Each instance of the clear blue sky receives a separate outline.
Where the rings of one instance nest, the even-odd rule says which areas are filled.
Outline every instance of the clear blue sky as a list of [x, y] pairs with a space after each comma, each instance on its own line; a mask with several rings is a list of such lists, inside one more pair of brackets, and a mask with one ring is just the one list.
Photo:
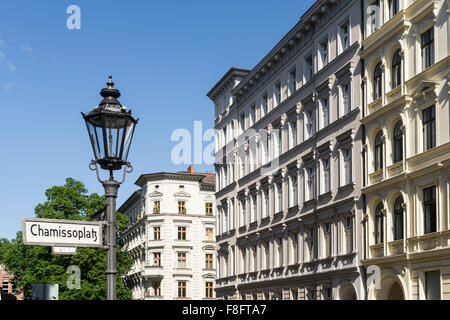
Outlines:
[[[134, 183], [140, 174], [159, 171], [178, 171], [186, 169], [186, 165], [174, 165], [171, 161], [171, 150], [176, 143], [170, 141], [171, 132], [178, 128], [185, 128], [192, 132], [194, 120], [202, 120], [204, 130], [213, 127], [213, 105], [205, 95], [230, 67], [253, 68], [298, 21], [301, 15], [313, 4], [314, 0], [234, 0], [120, 1], [92, 0], [72, 1], [2, 0], [0, 6], [0, 107], [1, 111], [0, 140], [0, 237], [12, 238], [21, 227], [21, 218], [34, 216], [34, 207], [45, 200], [44, 190], [54, 185], [62, 185], [67, 176], [83, 181], [90, 192], [104, 193], [94, 173], [87, 168], [92, 154], [81, 112], [88, 112], [101, 101], [99, 94], [110, 73], [122, 94], [121, 103], [132, 109], [134, 115], [140, 119], [129, 157], [135, 169], [119, 190], [118, 207], [137, 187]], [[68, 30], [66, 8], [73, 3], [81, 8], [81, 30]], [[213, 170], [210, 165], [195, 166], [196, 171]]]

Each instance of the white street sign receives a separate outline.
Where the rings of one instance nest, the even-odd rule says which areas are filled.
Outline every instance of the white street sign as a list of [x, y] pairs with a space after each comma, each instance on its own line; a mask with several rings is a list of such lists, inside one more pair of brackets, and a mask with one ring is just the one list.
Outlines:
[[52, 254], [72, 255], [78, 254], [77, 253], [77, 248], [75, 247], [65, 247], [53, 246], [52, 249]]
[[80, 221], [72, 220], [46, 219], [39, 219], [25, 218], [22, 220], [23, 234], [23, 243], [26, 245], [72, 247], [103, 247], [102, 234], [102, 230], [103, 222]]

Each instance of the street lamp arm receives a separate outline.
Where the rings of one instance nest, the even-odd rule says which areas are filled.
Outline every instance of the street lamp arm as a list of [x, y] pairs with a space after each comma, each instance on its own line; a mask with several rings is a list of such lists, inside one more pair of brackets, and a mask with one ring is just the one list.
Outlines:
[[[97, 178], [100, 183], [104, 184], [105, 181], [109, 181], [107, 180], [102, 180], [100, 177], [97, 163], [95, 160], [91, 160], [91, 161], [89, 164], [89, 169], [93, 171], [95, 170], [97, 175]], [[126, 173], [130, 173], [133, 172], [133, 168], [130, 162], [128, 162], [125, 165], [124, 169], [123, 167], [123, 174], [122, 181], [118, 183], [121, 184], [125, 183]]]

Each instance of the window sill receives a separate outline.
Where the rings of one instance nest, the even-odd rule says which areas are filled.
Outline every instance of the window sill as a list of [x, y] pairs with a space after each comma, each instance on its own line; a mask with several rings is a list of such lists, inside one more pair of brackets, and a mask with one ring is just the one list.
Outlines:
[[355, 184], [356, 183], [352, 182], [346, 185], [342, 186], [341, 185], [338, 189], [338, 193], [339, 192], [341, 193], [349, 190], [353, 190], [355, 188]]

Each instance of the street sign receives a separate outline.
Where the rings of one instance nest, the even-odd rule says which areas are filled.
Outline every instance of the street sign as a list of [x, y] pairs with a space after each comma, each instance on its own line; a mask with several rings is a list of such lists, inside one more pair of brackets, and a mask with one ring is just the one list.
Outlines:
[[26, 218], [22, 219], [23, 235], [23, 243], [26, 245], [48, 246], [71, 247], [103, 247], [102, 230], [103, 222], [80, 221], [72, 220], [48, 219]]
[[67, 247], [53, 246], [52, 249], [52, 254], [70, 255], [74, 255], [77, 254], [77, 248], [75, 247]]

